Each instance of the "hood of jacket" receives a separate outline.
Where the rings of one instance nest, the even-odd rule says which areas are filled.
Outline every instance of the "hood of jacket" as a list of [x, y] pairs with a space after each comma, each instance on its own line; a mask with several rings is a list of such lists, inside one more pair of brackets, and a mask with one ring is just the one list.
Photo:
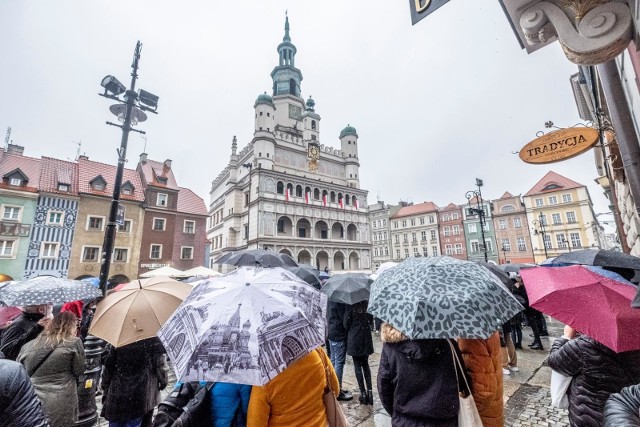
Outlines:
[[424, 339], [412, 340], [394, 327], [386, 323], [382, 323], [380, 335], [383, 342], [394, 346], [396, 350], [403, 354], [409, 359], [422, 362], [426, 361], [435, 355], [438, 355], [448, 350], [449, 345], [446, 339]]

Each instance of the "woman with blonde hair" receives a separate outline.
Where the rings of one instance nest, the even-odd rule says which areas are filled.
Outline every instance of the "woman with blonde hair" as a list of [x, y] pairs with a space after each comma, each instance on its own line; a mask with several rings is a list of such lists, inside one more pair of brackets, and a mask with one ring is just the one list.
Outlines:
[[45, 414], [49, 419], [51, 427], [66, 427], [74, 425], [77, 420], [78, 413], [77, 378], [83, 373], [85, 366], [85, 355], [81, 340], [76, 336], [77, 328], [77, 318], [72, 312], [61, 312], [53, 318], [40, 335], [23, 346], [18, 356], [17, 361], [23, 364], [32, 381], [37, 396], [42, 403]]

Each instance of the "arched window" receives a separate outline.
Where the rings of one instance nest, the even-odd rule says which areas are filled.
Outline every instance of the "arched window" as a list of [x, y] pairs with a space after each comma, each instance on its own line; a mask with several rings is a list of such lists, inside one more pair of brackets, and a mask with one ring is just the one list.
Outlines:
[[317, 121], [313, 120], [311, 122], [311, 128], [312, 130], [316, 130], [316, 122]]
[[308, 193], [310, 198], [312, 196], [311, 192], [311, 188], [307, 186], [306, 188], [305, 186], [305, 198]]
[[350, 195], [347, 194], [345, 197], [345, 203], [346, 205], [350, 205]]
[[296, 197], [302, 197], [303, 195], [303, 189], [301, 185], [297, 185], [296, 188], [295, 193]]
[[289, 93], [293, 95], [297, 95], [296, 81], [294, 79], [290, 79], [289, 86]]
[[336, 193], [333, 191], [331, 191], [330, 196], [330, 201], [333, 203], [337, 202], [336, 201]]
[[290, 183], [289, 182], [286, 186], [287, 189], [290, 195], [293, 195], [293, 185]]
[[313, 198], [316, 200], [320, 200], [320, 190], [317, 188], [314, 189]]
[[277, 187], [276, 189], [278, 194], [284, 194], [284, 183], [282, 181], [278, 181], [277, 183]]

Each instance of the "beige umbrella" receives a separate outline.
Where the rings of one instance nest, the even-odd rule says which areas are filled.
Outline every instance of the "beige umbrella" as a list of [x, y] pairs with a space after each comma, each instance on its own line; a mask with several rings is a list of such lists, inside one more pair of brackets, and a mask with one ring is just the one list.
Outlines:
[[179, 282], [168, 277], [154, 277], [149, 279], [135, 280], [123, 287], [120, 291], [110, 294], [98, 304], [90, 329], [89, 334], [102, 338], [116, 347], [121, 347], [145, 339], [155, 337], [158, 331], [192, 290], [192, 286]]
[[166, 266], [149, 271], [140, 275], [140, 277], [145, 278], [160, 276], [179, 277], [182, 271], [177, 269], [170, 266]]
[[223, 275], [217, 271], [207, 268], [203, 266], [199, 266], [188, 270], [184, 271], [173, 277], [191, 277], [195, 276], [208, 277], [217, 277]]

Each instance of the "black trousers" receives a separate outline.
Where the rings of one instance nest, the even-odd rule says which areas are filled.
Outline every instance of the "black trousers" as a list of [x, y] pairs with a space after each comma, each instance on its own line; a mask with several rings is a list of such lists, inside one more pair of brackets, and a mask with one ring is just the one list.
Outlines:
[[538, 344], [542, 345], [540, 335], [541, 331], [540, 330], [541, 323], [540, 317], [542, 317], [542, 313], [535, 309], [529, 308], [526, 313], [528, 320], [529, 326], [531, 327], [534, 337], [534, 344]]
[[352, 356], [354, 367], [356, 379], [361, 393], [362, 393], [368, 390], [372, 390], [372, 384], [371, 371], [368, 362], [368, 356]]

